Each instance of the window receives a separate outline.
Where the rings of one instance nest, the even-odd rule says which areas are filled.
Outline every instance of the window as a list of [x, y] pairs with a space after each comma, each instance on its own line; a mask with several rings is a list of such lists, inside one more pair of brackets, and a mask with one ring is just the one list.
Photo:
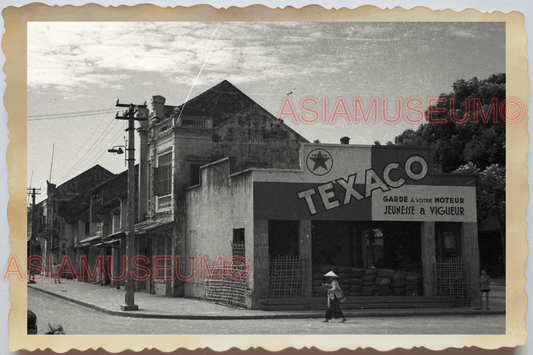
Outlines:
[[90, 222], [86, 221], [88, 222], [85, 222], [85, 235], [90, 235]]
[[163, 196], [171, 194], [172, 168], [172, 153], [168, 153], [158, 157], [158, 167], [154, 169], [154, 194], [157, 196]]
[[192, 186], [200, 184], [200, 168], [201, 164], [190, 164], [189, 169], [189, 178], [190, 186]]
[[244, 228], [241, 228], [237, 229], [233, 229], [232, 255], [240, 255], [245, 256], [245, 230]]

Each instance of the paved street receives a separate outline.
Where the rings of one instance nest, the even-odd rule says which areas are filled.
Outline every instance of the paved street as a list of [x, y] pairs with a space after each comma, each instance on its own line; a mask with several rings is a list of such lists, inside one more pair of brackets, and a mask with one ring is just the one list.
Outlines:
[[321, 323], [321, 319], [300, 319], [198, 320], [137, 318], [121, 317], [107, 314], [68, 302], [32, 289], [28, 289], [28, 308], [37, 313], [39, 334], [44, 334], [48, 323], [55, 324], [62, 324], [67, 334], [505, 334], [505, 315], [453, 316], [372, 317], [352, 318], [346, 323]]

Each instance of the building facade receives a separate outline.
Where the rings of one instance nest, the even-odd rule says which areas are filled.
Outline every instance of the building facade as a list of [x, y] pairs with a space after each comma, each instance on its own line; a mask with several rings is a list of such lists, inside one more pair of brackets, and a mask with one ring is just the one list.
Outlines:
[[[336, 270], [341, 278], [341, 286], [347, 296], [418, 296], [461, 295], [469, 299], [477, 298], [479, 264], [477, 241], [475, 177], [456, 174], [441, 174], [433, 172], [429, 149], [397, 147], [315, 144], [303, 144], [299, 150], [301, 166], [296, 169], [267, 169], [253, 168], [234, 172], [229, 158], [202, 167], [200, 184], [187, 190], [187, 212], [186, 227], [189, 231], [187, 242], [189, 255], [206, 255], [212, 261], [222, 254], [227, 258], [232, 255], [231, 244], [238, 235], [243, 235], [246, 257], [250, 262], [251, 271], [246, 283], [250, 291], [247, 307], [260, 308], [260, 300], [281, 297], [323, 297], [324, 291], [319, 288], [326, 270]], [[201, 280], [197, 279], [186, 288], [194, 296], [205, 297]], [[440, 272], [459, 263], [461, 275], [449, 275]], [[416, 280], [416, 287], [406, 288], [405, 281], [410, 276]], [[463, 278], [460, 284], [452, 284], [451, 279]], [[392, 285], [394, 274], [398, 284]]]
[[[338, 273], [345, 295], [355, 298], [374, 297], [422, 297], [451, 296], [468, 302], [478, 297], [479, 256], [476, 215], [475, 177], [463, 174], [443, 174], [435, 171], [430, 150], [425, 148], [351, 145], [345, 136], [339, 144], [311, 143], [276, 118], [226, 80], [180, 106], [166, 105], [164, 96], [152, 96], [152, 111], [140, 110], [139, 114], [149, 117], [139, 127], [140, 151], [137, 170], [135, 252], [146, 277], [136, 279], [136, 291], [172, 297], [193, 297], [255, 309], [263, 308], [273, 299], [312, 299], [324, 296], [322, 275], [330, 269]], [[99, 266], [121, 276], [127, 233], [125, 173], [94, 187], [79, 199], [80, 207], [72, 218], [72, 245], [87, 257], [91, 267], [95, 267], [99, 255], [106, 255], [106, 262]], [[121, 288], [123, 282], [104, 279], [99, 283]], [[79, 229], [88, 222], [90, 231], [81, 237]]]

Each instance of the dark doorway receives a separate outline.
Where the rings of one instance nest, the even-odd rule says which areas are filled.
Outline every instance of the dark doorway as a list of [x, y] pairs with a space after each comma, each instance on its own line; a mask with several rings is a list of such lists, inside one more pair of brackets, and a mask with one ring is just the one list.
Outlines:
[[268, 224], [269, 238], [269, 250], [270, 258], [276, 258], [280, 256], [299, 256], [299, 246], [298, 242], [299, 238], [299, 221], [283, 220], [269, 220]]
[[421, 227], [419, 222], [374, 221], [370, 223], [360, 223], [359, 227], [361, 230], [366, 251], [365, 263], [364, 267], [372, 267], [399, 270], [419, 273], [422, 269]]
[[350, 221], [312, 221], [312, 261], [313, 265], [350, 266], [354, 266], [355, 255], [354, 250], [354, 239], [355, 233], [354, 222]]

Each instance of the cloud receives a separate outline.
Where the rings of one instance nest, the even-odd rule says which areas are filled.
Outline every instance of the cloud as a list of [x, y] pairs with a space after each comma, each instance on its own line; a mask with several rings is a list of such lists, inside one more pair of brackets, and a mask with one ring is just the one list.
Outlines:
[[201, 70], [201, 75], [197, 82], [206, 83], [230, 77], [239, 82], [254, 82], [283, 79], [301, 80], [310, 75], [328, 75], [337, 74], [356, 66], [387, 64], [382, 58], [391, 51], [383, 46], [384, 41], [388, 48], [396, 48], [396, 56], [409, 55], [407, 43], [416, 40], [420, 49], [427, 53], [437, 47], [433, 40], [453, 31], [454, 36], [471, 37], [475, 32], [472, 26], [450, 23], [439, 26], [434, 24], [374, 23], [359, 23], [239, 22], [206, 23], [200, 22], [30, 22], [28, 26], [28, 89], [54, 88], [60, 91], [70, 91], [96, 85], [112, 87], [124, 85], [123, 81], [135, 81], [139, 77], [151, 76], [150, 81], [157, 83], [152, 77], [164, 77], [187, 85], [193, 83]]

